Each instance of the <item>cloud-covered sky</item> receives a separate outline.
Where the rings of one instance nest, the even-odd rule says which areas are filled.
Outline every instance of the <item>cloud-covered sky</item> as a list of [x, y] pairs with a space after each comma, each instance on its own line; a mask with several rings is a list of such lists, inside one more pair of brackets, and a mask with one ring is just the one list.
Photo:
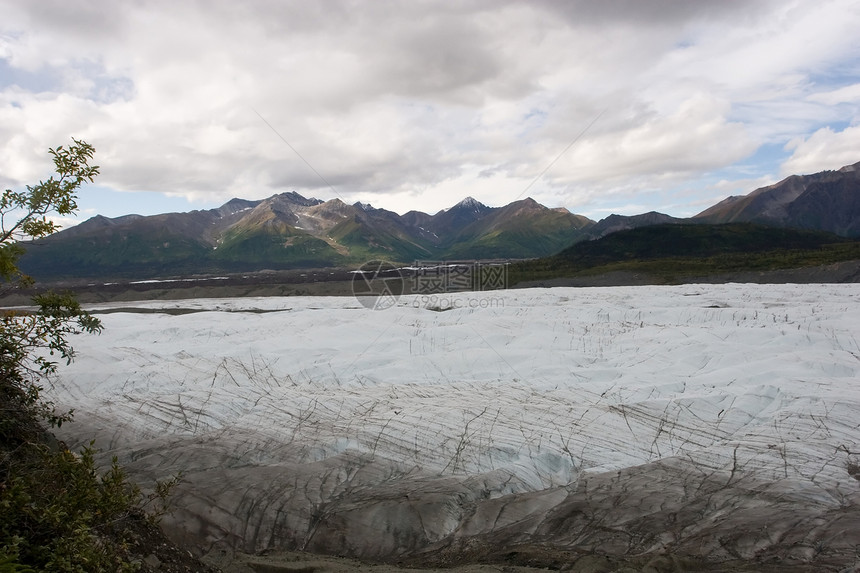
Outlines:
[[80, 138], [94, 145], [102, 175], [80, 195], [81, 217], [212, 208], [234, 197], [258, 199], [289, 190], [320, 199], [360, 200], [401, 213], [414, 209], [433, 213], [469, 196], [495, 207], [529, 196], [550, 207], [562, 206], [595, 219], [652, 210], [688, 217], [729, 195], [744, 194], [791, 174], [833, 169], [860, 161], [860, 4], [855, 0], [548, 0], [542, 1], [232, 0], [166, 1], [0, 0], [0, 186], [18, 188], [51, 174], [47, 149]]

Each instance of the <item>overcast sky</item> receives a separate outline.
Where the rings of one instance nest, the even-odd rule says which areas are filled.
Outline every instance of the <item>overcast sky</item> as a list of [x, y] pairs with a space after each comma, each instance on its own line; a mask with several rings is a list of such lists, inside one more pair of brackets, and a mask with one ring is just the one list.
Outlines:
[[81, 220], [98, 213], [108, 216], [212, 208], [234, 197], [259, 199], [287, 190], [322, 199], [366, 202], [401, 213], [414, 209], [433, 213], [470, 195], [493, 207], [529, 196], [550, 207], [562, 206], [597, 220], [613, 213], [632, 215], [652, 210], [687, 217], [730, 195], [744, 194], [791, 174], [834, 169], [860, 161], [860, 3], [855, 0], [777, 0], [387, 1], [152, 1], [0, 0], [0, 186], [15, 189], [50, 175], [52, 165], [46, 149], [82, 138], [95, 146], [102, 175], [80, 195]]

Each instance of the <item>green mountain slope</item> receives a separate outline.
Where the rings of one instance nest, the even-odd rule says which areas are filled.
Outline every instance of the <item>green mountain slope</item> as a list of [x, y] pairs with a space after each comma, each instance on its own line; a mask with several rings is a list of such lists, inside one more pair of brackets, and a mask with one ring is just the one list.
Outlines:
[[747, 253], [797, 249], [816, 249], [835, 242], [846, 242], [846, 239], [828, 233], [777, 228], [745, 223], [741, 224], [709, 225], [697, 224], [671, 224], [647, 226], [611, 234], [599, 240], [580, 243], [562, 251], [557, 257], [574, 263], [591, 265], [617, 261], [684, 257], [708, 257], [730, 253]]
[[207, 254], [206, 259], [219, 268], [227, 270], [253, 270], [268, 268], [328, 267], [344, 263], [344, 257], [330, 245], [322, 240], [292, 228], [278, 228], [243, 229], [227, 232], [219, 246]]
[[35, 277], [66, 277], [109, 276], [143, 278], [166, 273], [201, 272], [200, 262], [206, 260], [212, 247], [199, 238], [178, 232], [169, 226], [147, 226], [104, 230], [97, 235], [79, 234], [60, 241], [46, 240], [28, 244], [26, 254], [21, 260], [22, 271]]
[[384, 216], [375, 220], [365, 214], [357, 214], [352, 217], [341, 222], [331, 229], [329, 236], [345, 250], [347, 260], [354, 264], [361, 264], [369, 260], [378, 259], [405, 262], [413, 261], [422, 258], [426, 258], [430, 252], [429, 247], [422, 244], [419, 239], [410, 236], [396, 225], [384, 220]]
[[687, 276], [701, 276], [745, 270], [771, 270], [820, 265], [845, 260], [860, 259], [860, 242], [824, 232], [796, 230], [744, 223], [718, 225], [696, 224], [673, 224], [657, 225], [616, 232], [597, 240], [580, 242], [554, 256], [520, 263], [511, 267], [512, 282], [593, 275], [619, 271], [642, 273], [651, 276], [657, 282], [673, 282]]
[[451, 240], [444, 250], [445, 257], [453, 259], [462, 258], [478, 258], [482, 259], [505, 258], [533, 258], [555, 253], [582, 238], [584, 229], [592, 225], [593, 221], [562, 209], [550, 209], [529, 198], [495, 210], [490, 214], [468, 225]]

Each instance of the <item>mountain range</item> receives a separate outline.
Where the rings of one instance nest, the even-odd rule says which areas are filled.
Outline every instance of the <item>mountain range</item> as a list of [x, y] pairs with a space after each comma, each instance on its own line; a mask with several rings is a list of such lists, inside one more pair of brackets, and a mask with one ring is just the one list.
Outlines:
[[772, 226], [827, 231], [846, 237], [860, 237], [860, 162], [840, 169], [809, 175], [794, 175], [744, 196], [727, 198], [690, 219], [682, 219], [655, 212], [632, 216], [611, 215], [597, 222], [562, 208], [550, 209], [527, 197], [502, 207], [489, 207], [470, 197], [433, 215], [413, 210], [403, 215], [361, 203], [350, 205], [338, 199], [323, 201], [288, 192], [257, 201], [232, 199], [219, 208], [149, 216], [131, 215], [109, 218], [98, 215], [74, 227], [28, 245], [20, 268], [40, 280], [68, 277], [122, 277], [145, 278], [191, 274], [252, 271], [266, 269], [349, 267], [377, 258], [397, 262], [491, 259], [526, 259], [553, 255], [580, 241], [599, 239], [617, 231], [662, 224], [717, 224], [747, 222]]
[[695, 221], [709, 223], [725, 223], [748, 222], [810, 230], [828, 231], [846, 237], [860, 237], [860, 162], [833, 171], [825, 171], [810, 175], [793, 175], [773, 185], [761, 188], [747, 195], [729, 197], [694, 217]]
[[496, 208], [487, 206], [470, 197], [434, 215], [413, 211], [402, 215], [361, 203], [350, 205], [338, 199], [323, 201], [288, 192], [257, 201], [234, 199], [216, 209], [146, 216], [132, 215], [115, 218], [96, 216], [76, 226], [26, 246], [27, 254], [21, 259], [21, 268], [37, 278], [86, 277], [126, 277], [143, 278], [197, 273], [254, 271], [263, 269], [312, 268], [359, 265], [369, 260], [380, 259], [399, 262], [538, 257], [552, 254], [577, 241], [594, 221], [563, 209], [550, 209], [529, 198]]

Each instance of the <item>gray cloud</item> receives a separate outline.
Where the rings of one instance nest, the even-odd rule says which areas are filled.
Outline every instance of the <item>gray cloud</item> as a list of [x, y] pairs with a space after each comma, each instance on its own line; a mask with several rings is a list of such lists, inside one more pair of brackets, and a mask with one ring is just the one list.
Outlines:
[[[400, 211], [413, 207], [431, 211], [472, 194], [491, 204], [505, 203], [530, 183], [600, 113], [600, 120], [532, 187], [537, 199], [595, 211], [611, 204], [635, 204], [643, 191], [686, 185], [753, 155], [760, 144], [793, 144], [791, 165], [817, 165], [844, 156], [849, 135], [838, 137], [822, 128], [854, 122], [860, 94], [843, 70], [857, 70], [859, 12], [853, 3], [841, 0], [822, 2], [555, 1], [389, 2], [330, 1], [316, 2], [17, 2], [6, 0], [0, 32], [0, 175], [12, 181], [30, 181], [45, 171], [44, 150], [74, 135], [95, 143], [103, 169], [101, 183], [114, 189], [155, 191], [221, 200], [236, 195], [256, 198], [291, 188], [327, 197], [334, 194], [280, 138], [284, 137], [347, 200], [369, 200]], [[844, 73], [835, 83], [819, 79], [837, 68]], [[766, 164], [759, 175], [777, 174], [781, 167]]]

